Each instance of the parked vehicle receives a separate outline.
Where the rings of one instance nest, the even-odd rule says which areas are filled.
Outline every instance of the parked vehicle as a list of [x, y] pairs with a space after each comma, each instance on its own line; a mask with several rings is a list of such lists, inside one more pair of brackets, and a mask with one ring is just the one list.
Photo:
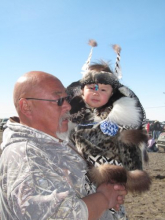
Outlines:
[[9, 118], [5, 118], [1, 120], [3, 121], [0, 122], [0, 130], [4, 130], [3, 127], [7, 122]]
[[164, 153], [165, 151], [165, 132], [162, 132], [159, 136], [157, 142], [157, 147], [159, 148], [160, 147], [164, 149]]

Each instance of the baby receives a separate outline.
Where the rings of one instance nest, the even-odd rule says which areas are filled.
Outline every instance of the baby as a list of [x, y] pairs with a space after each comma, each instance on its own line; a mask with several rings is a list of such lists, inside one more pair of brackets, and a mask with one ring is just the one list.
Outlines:
[[71, 121], [78, 125], [71, 133], [70, 139], [72, 140], [77, 147], [77, 149], [87, 161], [89, 165], [89, 177], [97, 186], [103, 182], [118, 182], [126, 185], [127, 189], [133, 192], [138, 192], [140, 193], [149, 189], [151, 182], [150, 178], [146, 172], [142, 170], [143, 160], [148, 163], [148, 156], [146, 150], [147, 141], [148, 139], [146, 134], [142, 131], [143, 125], [145, 122], [145, 112], [137, 96], [127, 87], [118, 82], [121, 77], [120, 64], [120, 54], [121, 48], [117, 45], [112, 46], [117, 54], [115, 72], [112, 71], [107, 62], [96, 63], [90, 66], [90, 61], [92, 54], [92, 49], [98, 44], [94, 41], [90, 41], [89, 43], [92, 47], [90, 54], [86, 63], [83, 67], [84, 72], [82, 79], [71, 84], [68, 88], [68, 93], [73, 96], [71, 103], [72, 108], [70, 112], [71, 114]]
[[[99, 64], [90, 65], [89, 70], [80, 81], [82, 94], [73, 98], [71, 102], [72, 109], [71, 110], [71, 118], [72, 122], [77, 123], [78, 127], [72, 132], [71, 139], [76, 145], [78, 150], [87, 161], [90, 167], [89, 172], [90, 179], [97, 185], [101, 184], [103, 182], [119, 182], [125, 184], [130, 191], [142, 192], [148, 190], [151, 182], [147, 173], [142, 170], [142, 154], [141, 152], [142, 144], [146, 145], [147, 141], [147, 137], [142, 130], [142, 126], [145, 119], [145, 114], [142, 106], [136, 95], [129, 89], [125, 86], [121, 85], [106, 63], [103, 62]], [[144, 147], [143, 152], [145, 161], [147, 161], [147, 154]]]

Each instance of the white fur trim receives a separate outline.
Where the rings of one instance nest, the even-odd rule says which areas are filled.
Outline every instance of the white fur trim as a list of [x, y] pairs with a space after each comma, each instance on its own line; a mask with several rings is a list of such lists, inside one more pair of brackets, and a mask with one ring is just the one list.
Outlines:
[[106, 120], [108, 119], [109, 120], [119, 125], [123, 125], [135, 127], [140, 126], [141, 122], [140, 120], [141, 116], [141, 111], [139, 107], [136, 107], [137, 101], [135, 98], [124, 97], [122, 98], [121, 98], [115, 102], [114, 102], [112, 111], [109, 114]]
[[123, 86], [118, 89], [122, 94], [123, 94], [128, 97], [131, 95], [131, 92], [127, 87]]

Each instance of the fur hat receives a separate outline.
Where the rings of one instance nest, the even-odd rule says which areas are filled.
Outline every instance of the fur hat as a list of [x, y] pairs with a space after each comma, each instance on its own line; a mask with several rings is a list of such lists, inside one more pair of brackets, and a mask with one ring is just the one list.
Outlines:
[[83, 66], [82, 68], [82, 72], [81, 72], [83, 76], [82, 79], [69, 85], [67, 88], [67, 93], [73, 97], [77, 95], [81, 95], [81, 89], [84, 88], [85, 85], [90, 84], [102, 84], [111, 85], [114, 91], [122, 86], [119, 81], [119, 80], [122, 77], [120, 64], [120, 57], [121, 47], [118, 45], [112, 45], [113, 48], [117, 56], [115, 67], [115, 71], [113, 72], [109, 66], [109, 63], [107, 62], [101, 61], [100, 63], [92, 64], [91, 66], [90, 61], [91, 61], [93, 48], [97, 46], [97, 42], [94, 40], [89, 40], [88, 44], [92, 47], [89, 55], [87, 60]]
[[90, 84], [99, 84], [97, 83], [102, 84], [111, 85], [113, 89], [117, 89], [117, 88], [121, 87], [121, 85], [117, 78], [113, 73], [109, 72], [105, 72], [103, 71], [97, 72], [93, 70], [89, 70], [80, 81], [81, 87], [82, 89], [85, 85]]
[[[84, 73], [82, 71], [83, 77], [80, 81], [81, 88], [88, 84], [99, 84], [97, 83], [104, 84], [108, 85], [107, 84], [111, 85], [113, 89], [119, 88], [121, 86], [119, 82], [119, 80], [122, 76], [121, 73], [120, 60], [120, 56], [121, 48], [120, 46], [115, 44], [116, 45], [112, 45], [113, 48], [117, 56], [115, 67], [115, 71], [113, 72], [109, 66], [109, 64], [103, 61], [100, 61], [102, 62], [91, 65], [90, 66], [90, 62], [92, 55], [92, 53], [91, 52], [88, 58], [88, 62], [85, 63]], [[92, 41], [92, 45], [90, 40], [89, 45], [92, 46], [92, 51], [93, 47], [97, 46], [97, 42], [93, 40]]]

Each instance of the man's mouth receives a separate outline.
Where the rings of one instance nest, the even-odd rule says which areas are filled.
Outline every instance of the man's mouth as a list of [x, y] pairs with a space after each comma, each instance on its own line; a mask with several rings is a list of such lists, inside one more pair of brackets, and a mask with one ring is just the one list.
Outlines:
[[62, 123], [68, 123], [68, 119], [62, 119]]
[[68, 122], [71, 117], [69, 113], [66, 113], [61, 119], [62, 124], [63, 122], [66, 123]]

